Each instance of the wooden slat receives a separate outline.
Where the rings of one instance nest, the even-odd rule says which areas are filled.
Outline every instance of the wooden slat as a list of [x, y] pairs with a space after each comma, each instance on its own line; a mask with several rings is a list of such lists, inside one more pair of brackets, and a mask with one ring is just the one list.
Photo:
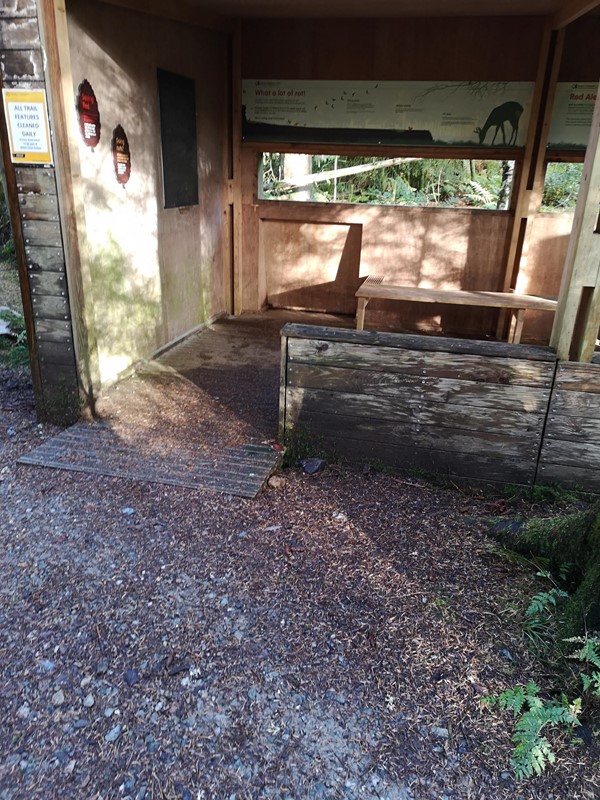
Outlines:
[[29, 277], [29, 281], [33, 296], [43, 295], [63, 297], [67, 297], [67, 289], [66, 276], [64, 272], [45, 272], [41, 273], [31, 273]]
[[552, 419], [553, 415], [582, 416], [600, 419], [600, 404], [598, 394], [586, 392], [562, 391], [553, 394], [550, 406], [550, 422]]
[[23, 222], [23, 234], [26, 247], [35, 246], [41, 246], [62, 247], [60, 224], [56, 222], [49, 222], [33, 220], [34, 221], [27, 220]]
[[11, 50], [0, 53], [0, 68], [2, 75], [4, 85], [15, 83], [35, 81], [39, 82], [43, 80], [43, 67], [41, 51], [35, 50]]
[[68, 302], [66, 298], [54, 297], [41, 295], [32, 297], [32, 302], [34, 314], [34, 318], [39, 320], [50, 319], [65, 320], [70, 319], [70, 312]]
[[66, 389], [76, 391], [77, 389], [76, 370], [73, 363], [67, 364], [56, 363], [47, 361], [45, 362], [40, 362], [41, 366], [44, 385], [51, 388], [49, 390], [58, 389]]
[[59, 214], [57, 198], [55, 195], [39, 194], [19, 194], [19, 205], [22, 219], [27, 220], [37, 220], [55, 222], [59, 222]]
[[512, 309], [517, 308], [553, 311], [556, 309], [556, 301], [528, 295], [505, 292], [475, 291], [441, 290], [365, 282], [355, 293], [356, 298], [362, 298], [445, 304], [454, 304], [472, 306]]
[[446, 353], [429, 353], [396, 350], [383, 346], [366, 346], [358, 348], [348, 343], [327, 342], [290, 338], [288, 344], [290, 362], [304, 363], [320, 367], [333, 366], [355, 369], [372, 369], [375, 364], [383, 372], [423, 375], [431, 377], [494, 383], [505, 385], [529, 385], [541, 388], [550, 388], [555, 365], [521, 359], [491, 359], [485, 356], [467, 355], [450, 355]]
[[586, 364], [570, 363], [567, 365], [560, 364], [558, 368], [556, 380], [556, 390], [585, 392], [595, 394], [600, 394], [600, 365], [592, 364]]
[[579, 414], [569, 416], [552, 414], [550, 418], [547, 427], [545, 435], [549, 439], [556, 439], [570, 441], [577, 441], [596, 442], [599, 449], [599, 464], [598, 468], [600, 469], [600, 417], [596, 417], [583, 416]]
[[41, 49], [37, 19], [33, 18], [0, 18], [0, 50], [27, 50], [25, 49], [37, 50]]
[[37, 345], [40, 360], [42, 364], [74, 365], [74, 353], [72, 343], [68, 342], [55, 342], [40, 340]]
[[598, 469], [600, 465], [598, 441], [567, 441], [556, 439], [546, 438], [544, 442], [543, 457], [542, 463], [548, 463], [559, 464], [570, 467], [588, 467], [592, 469]]
[[575, 488], [593, 492], [600, 493], [600, 470], [586, 467], [569, 466], [566, 470], [564, 466], [550, 463], [542, 463], [537, 474], [537, 483], [558, 484], [563, 486]]
[[504, 385], [424, 376], [420, 377], [397, 373], [380, 372], [366, 369], [349, 369], [334, 367], [320, 367], [291, 363], [286, 374], [289, 386], [377, 395], [388, 395], [407, 400], [421, 398], [427, 401], [468, 406], [492, 407], [497, 409], [518, 410], [534, 413], [545, 413], [550, 395], [549, 389], [532, 390], [527, 386]]
[[414, 446], [410, 447], [399, 446], [384, 442], [377, 442], [370, 440], [351, 440], [345, 437], [332, 437], [325, 433], [321, 438], [324, 445], [329, 447], [337, 455], [357, 463], [382, 462], [399, 468], [424, 470], [439, 476], [465, 480], [472, 484], [483, 484], [506, 483], [530, 485], [533, 480], [534, 471], [531, 465], [510, 458], [479, 456], [475, 458], [470, 454], [433, 450]]
[[70, 343], [72, 339], [71, 325], [70, 321], [52, 320], [36, 320], [35, 325], [35, 335], [36, 341], [41, 341]]
[[16, 167], [15, 172], [17, 187], [20, 194], [39, 193], [56, 195], [57, 193], [55, 172], [53, 168], [27, 167]]
[[30, 273], [46, 270], [53, 271], [63, 271], [65, 266], [64, 254], [62, 248], [38, 246], [26, 246], [26, 254], [28, 269]]
[[2, 0], [2, 4], [0, 6], [0, 19], [5, 18], [34, 17], [36, 16], [36, 4], [35, 0]]
[[540, 439], [544, 416], [521, 412], [471, 406], [466, 409], [441, 403], [421, 403], [417, 397], [414, 402], [399, 402], [394, 398], [369, 395], [359, 395], [321, 390], [288, 387], [286, 395], [286, 413], [296, 420], [304, 410], [313, 413], [325, 413], [360, 419], [393, 421], [395, 425], [412, 427], [432, 426], [436, 428], [451, 428], [482, 433], [492, 432], [507, 437], [515, 437], [521, 441]]
[[371, 331], [358, 331], [346, 328], [334, 328], [294, 323], [288, 323], [282, 327], [281, 334], [296, 339], [319, 340], [323, 342], [344, 342], [352, 344], [375, 345], [407, 350], [488, 356], [492, 358], [513, 358], [556, 363], [556, 356], [554, 350], [548, 347], [525, 345], [515, 345], [494, 341], [470, 340], [407, 334], [387, 333]]

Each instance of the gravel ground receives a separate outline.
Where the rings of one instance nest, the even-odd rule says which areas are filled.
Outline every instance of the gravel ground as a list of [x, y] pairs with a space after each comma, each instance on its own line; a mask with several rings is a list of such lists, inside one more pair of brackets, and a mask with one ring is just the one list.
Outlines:
[[[287, 469], [254, 501], [198, 491], [16, 465], [17, 458], [58, 430], [36, 422], [28, 378], [0, 370], [0, 702], [0, 798], [131, 798], [229, 799], [268, 798], [403, 800], [458, 798], [569, 800], [600, 797], [597, 750], [554, 735], [557, 765], [540, 778], [516, 785], [509, 768], [511, 719], [484, 709], [481, 697], [534, 677], [548, 691], [551, 681], [525, 647], [513, 608], [524, 608], [535, 587], [524, 569], [497, 555], [476, 519], [505, 512], [502, 501], [426, 485], [410, 478], [332, 467], [315, 477]], [[523, 505], [514, 512], [538, 515], [548, 510]]]

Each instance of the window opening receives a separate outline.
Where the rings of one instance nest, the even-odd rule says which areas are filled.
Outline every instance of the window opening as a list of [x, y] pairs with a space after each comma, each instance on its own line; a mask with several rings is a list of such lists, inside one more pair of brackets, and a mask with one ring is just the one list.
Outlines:
[[460, 207], [497, 210], [509, 209], [514, 175], [514, 161], [470, 159], [430, 159], [414, 157], [400, 157], [394, 158], [272, 153], [264, 153], [259, 171], [259, 195], [260, 199], [404, 206]]
[[558, 213], [573, 210], [576, 204], [582, 176], [583, 164], [570, 162], [549, 162], [546, 169], [542, 199], [541, 211]]

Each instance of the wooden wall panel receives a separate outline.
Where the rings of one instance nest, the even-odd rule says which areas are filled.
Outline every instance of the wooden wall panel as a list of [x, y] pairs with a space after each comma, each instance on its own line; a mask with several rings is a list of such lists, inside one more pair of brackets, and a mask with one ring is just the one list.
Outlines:
[[281, 437], [289, 427], [305, 426], [341, 455], [355, 461], [377, 459], [397, 467], [426, 469], [439, 475], [487, 483], [504, 482], [530, 484], [534, 482], [546, 413], [555, 367], [554, 355], [550, 349], [459, 340], [354, 331], [288, 324], [282, 329], [282, 346]]
[[525, 81], [534, 79], [543, 26], [542, 18], [520, 17], [481, 18], [459, 18], [315, 20], [260, 20], [244, 21], [242, 28], [242, 74], [243, 78], [357, 80], [482, 80]]
[[537, 479], [539, 483], [556, 483], [600, 493], [600, 363], [582, 364], [571, 362], [563, 362], [558, 367], [555, 384], [552, 393], [549, 414], [544, 436]]
[[600, 74], [600, 16], [586, 15], [568, 26], [565, 32], [565, 39], [558, 81], [565, 82], [598, 82]]
[[[268, 300], [274, 305], [353, 314], [356, 308], [355, 292], [359, 284], [359, 276], [381, 275], [390, 283], [434, 288], [495, 291], [500, 289], [505, 251], [511, 216], [505, 213], [447, 209], [278, 202], [254, 203], [252, 214], [260, 219], [260, 249], [254, 269], [262, 265], [266, 278]], [[488, 336], [495, 330], [496, 312], [488, 309], [440, 307], [418, 304], [373, 301], [368, 305], [369, 325], [385, 330], [417, 331]], [[245, 266], [250, 272], [253, 264], [246, 258]]]
[[[77, 367], [69, 301], [62, 233], [58, 207], [56, 173], [53, 167], [12, 165], [6, 146], [3, 152], [26, 322], [36, 404], [39, 417], [62, 423], [76, 420], [80, 411]], [[4, 88], [46, 88], [36, 4], [35, 0], [3, 0], [0, 16], [0, 82]]]

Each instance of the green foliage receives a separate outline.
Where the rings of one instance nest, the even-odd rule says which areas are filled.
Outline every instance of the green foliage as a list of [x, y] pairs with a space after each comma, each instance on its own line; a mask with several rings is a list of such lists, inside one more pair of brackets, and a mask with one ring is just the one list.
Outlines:
[[[397, 164], [380, 167], [381, 157], [330, 156], [314, 155], [312, 159], [312, 175], [372, 164], [374, 169], [349, 175], [330, 176], [314, 184], [312, 199], [322, 202], [363, 203], [387, 205], [427, 206], [451, 206], [485, 208], [507, 208], [512, 171], [503, 167], [510, 162], [457, 159], [431, 159], [407, 158]], [[279, 153], [263, 153], [262, 170], [262, 196], [268, 199], [285, 199], [294, 192], [283, 183], [283, 162], [286, 155]]]
[[322, 458], [327, 461], [331, 462], [336, 460], [335, 455], [329, 450], [320, 437], [318, 437], [307, 425], [293, 425], [286, 428], [284, 439], [285, 449], [282, 464], [284, 468], [298, 466], [299, 461], [306, 458]]
[[600, 637], [572, 637], [564, 641], [583, 645], [583, 646], [568, 657], [570, 658], [589, 665], [595, 668], [589, 675], [582, 672], [580, 676], [582, 680], [584, 692], [590, 692], [595, 698], [600, 699]]
[[533, 597], [528, 608], [525, 613], [527, 617], [531, 617], [538, 616], [543, 614], [547, 615], [555, 608], [558, 600], [568, 597], [568, 593], [555, 587], [546, 592], [540, 592]]
[[540, 689], [535, 682], [530, 681], [524, 686], [519, 685], [506, 690], [496, 697], [489, 698], [487, 702], [490, 707], [496, 705], [503, 710], [509, 710], [518, 718], [513, 731], [512, 740], [515, 745], [511, 759], [511, 764], [518, 780], [541, 774], [548, 764], [554, 763], [556, 758], [549, 741], [542, 733], [546, 728], [561, 726], [572, 728], [580, 724], [578, 718], [581, 708], [581, 702], [577, 700], [570, 704], [564, 695], [559, 701], [539, 698]]
[[583, 164], [577, 163], [549, 163], [547, 167], [541, 207], [542, 211], [563, 211], [575, 207], [581, 181]]
[[9, 310], [0, 312], [0, 318], [7, 323], [11, 336], [0, 337], [0, 363], [12, 367], [28, 366], [29, 362], [29, 356], [25, 326], [25, 321], [23, 315]]
[[0, 258], [7, 259], [14, 255], [14, 244], [12, 239], [8, 206], [4, 191], [4, 185], [2, 180], [0, 180]]

